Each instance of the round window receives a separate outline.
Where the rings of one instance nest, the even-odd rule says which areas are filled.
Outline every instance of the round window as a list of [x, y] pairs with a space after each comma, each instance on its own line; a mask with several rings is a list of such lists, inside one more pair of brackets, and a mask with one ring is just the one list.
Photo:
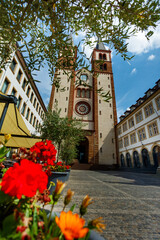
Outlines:
[[84, 102], [80, 101], [82, 102], [78, 102], [75, 106], [75, 109], [78, 114], [82, 115], [86, 115], [90, 112], [91, 108], [89, 104], [88, 103], [83, 101]]
[[80, 77], [81, 80], [83, 81], [87, 81], [88, 78], [86, 74], [82, 74]]

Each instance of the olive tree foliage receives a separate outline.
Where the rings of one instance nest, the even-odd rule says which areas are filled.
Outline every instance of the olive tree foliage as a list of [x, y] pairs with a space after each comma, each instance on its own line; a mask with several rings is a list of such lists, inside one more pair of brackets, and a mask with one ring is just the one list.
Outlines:
[[[91, 37], [100, 37], [110, 48], [114, 48], [124, 59], [129, 59], [127, 52], [127, 47], [126, 40], [138, 31], [146, 31], [146, 37], [148, 38], [153, 34], [153, 30], [160, 19], [160, 9], [159, 0], [75, 0], [0, 0], [0, 57], [0, 68], [4, 67], [6, 63], [10, 59], [10, 55], [14, 50], [19, 49], [27, 52], [27, 56], [26, 60], [31, 71], [38, 70], [47, 63], [48, 64], [49, 74], [53, 82], [56, 67], [60, 67], [61, 62], [57, 60], [61, 53], [65, 57], [71, 59], [74, 50], [68, 38], [69, 31], [76, 35], [80, 30], [86, 34], [83, 40], [82, 39], [84, 45], [92, 45]], [[77, 61], [70, 61], [70, 64], [76, 69], [85, 65], [83, 58], [86, 55], [80, 51], [81, 57], [80, 56]], [[58, 80], [55, 80], [54, 84], [59, 87], [60, 84]], [[15, 44], [18, 42], [18, 46]]]
[[56, 106], [54, 111], [48, 110], [48, 111], [45, 116], [43, 123], [41, 127], [41, 137], [44, 139], [48, 139], [53, 141], [56, 146], [57, 150], [57, 162], [59, 158], [60, 155], [62, 158], [62, 160], [67, 162], [67, 163], [71, 160], [76, 157], [76, 152], [77, 154], [76, 148], [80, 141], [83, 140], [84, 136], [84, 132], [82, 129], [83, 125], [82, 122], [78, 121], [74, 119], [71, 119], [67, 117], [61, 117], [60, 115], [61, 109], [57, 110]]

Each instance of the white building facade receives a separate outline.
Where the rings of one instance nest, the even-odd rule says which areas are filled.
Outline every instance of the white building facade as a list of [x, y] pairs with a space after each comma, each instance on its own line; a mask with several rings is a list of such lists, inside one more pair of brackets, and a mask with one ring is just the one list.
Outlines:
[[26, 63], [23, 57], [23, 56], [19, 50], [17, 50], [13, 55], [10, 63], [7, 64], [5, 69], [2, 69], [2, 71], [0, 74], [0, 91], [8, 95], [14, 95], [17, 99], [17, 107], [22, 116], [25, 123], [31, 134], [39, 135], [39, 131], [40, 125], [41, 125], [43, 120], [44, 114], [46, 112], [46, 108], [38, 90], [32, 77], [28, 70]]
[[119, 163], [121, 167], [126, 168], [133, 168], [140, 169], [142, 168], [147, 170], [150, 169], [156, 169], [160, 163], [160, 80], [158, 80], [153, 88], [146, 91], [144, 97], [138, 99], [136, 104], [131, 106], [129, 111], [126, 111], [120, 118], [120, 122], [116, 125], [117, 134], [117, 138], [119, 149]]

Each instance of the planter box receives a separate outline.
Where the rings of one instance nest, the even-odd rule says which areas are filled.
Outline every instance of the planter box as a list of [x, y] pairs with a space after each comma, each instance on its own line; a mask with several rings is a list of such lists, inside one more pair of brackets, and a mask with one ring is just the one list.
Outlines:
[[48, 183], [47, 188], [49, 188], [50, 184], [51, 181], [55, 183], [55, 186], [52, 186], [50, 189], [50, 193], [52, 193], [55, 189], [57, 181], [58, 180], [62, 181], [63, 182], [69, 181], [68, 180], [70, 172], [64, 171], [66, 172], [52, 172], [51, 176], [48, 177]]

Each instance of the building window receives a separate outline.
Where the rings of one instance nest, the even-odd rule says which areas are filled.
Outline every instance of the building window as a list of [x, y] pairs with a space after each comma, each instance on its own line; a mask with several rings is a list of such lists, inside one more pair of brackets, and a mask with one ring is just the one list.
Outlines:
[[124, 145], [126, 148], [129, 144], [129, 141], [128, 136], [124, 138]]
[[24, 79], [22, 86], [23, 90], [25, 90], [27, 83], [26, 79]]
[[36, 97], [34, 100], [33, 106], [35, 107], [36, 103]]
[[67, 90], [69, 90], [69, 87], [67, 87]]
[[35, 126], [36, 118], [37, 117], [34, 117], [33, 122], [33, 128]]
[[33, 114], [34, 113], [31, 113], [29, 123], [32, 124]]
[[126, 148], [129, 144], [129, 141], [128, 136], [124, 138], [124, 145]]
[[85, 98], [85, 89], [82, 89], [81, 93], [81, 97], [84, 98]]
[[102, 58], [102, 54], [100, 52], [99, 54], [99, 58], [101, 61]]
[[22, 75], [22, 71], [19, 69], [17, 76], [18, 83], [19, 82], [20, 82]]
[[24, 102], [22, 107], [21, 114], [24, 116], [25, 111], [26, 107], [26, 103]]
[[31, 90], [30, 86], [28, 86], [26, 95], [29, 97], [30, 91]]
[[115, 156], [114, 153], [112, 155], [114, 160]]
[[17, 103], [17, 108], [20, 109], [20, 107], [22, 99], [19, 95]]
[[13, 58], [12, 62], [11, 63], [10, 67], [13, 73], [14, 73], [17, 63], [15, 59]]
[[100, 133], [100, 138], [102, 138], [102, 133]]
[[66, 101], [68, 101], [68, 97], [66, 97]]
[[81, 97], [81, 89], [77, 89], [77, 97]]
[[4, 82], [1, 90], [4, 94], [8, 91], [9, 83], [10, 83], [8, 79], [6, 78]]
[[134, 126], [134, 121], [133, 116], [132, 118], [128, 120], [129, 129], [130, 128]]
[[26, 117], [27, 121], [28, 120], [30, 111], [29, 107], [27, 110]]
[[39, 103], [37, 103], [36, 110], [38, 112]]
[[130, 136], [131, 144], [137, 143], [136, 142], [136, 134], [134, 133], [133, 132]]
[[99, 84], [100, 86], [100, 82], [99, 80]]
[[108, 85], [108, 88], [110, 88], [110, 85]]
[[103, 54], [103, 60], [106, 60], [106, 54]]
[[102, 154], [102, 148], [101, 146], [100, 151]]
[[99, 115], [101, 115], [101, 111], [99, 111]]
[[15, 88], [13, 88], [11, 94], [11, 95], [16, 96], [17, 90], [16, 92]]
[[141, 128], [143, 129], [138, 130], [138, 133], [139, 141], [141, 141], [145, 139], [146, 139], [146, 137], [145, 128]]
[[138, 123], [142, 121], [143, 119], [142, 111], [140, 111], [135, 115], [136, 119], [137, 124]]
[[41, 108], [41, 107], [39, 107], [39, 114], [40, 116]]
[[110, 107], [112, 107], [112, 104], [110, 102]]
[[31, 104], [33, 100], [33, 95], [34, 95], [32, 91], [30, 98]]
[[123, 148], [123, 143], [122, 139], [120, 140], [119, 141], [119, 148]]
[[122, 130], [120, 126], [118, 129], [118, 134], [119, 136], [122, 132]]
[[114, 138], [112, 138], [112, 143], [114, 143]]
[[150, 138], [151, 137], [157, 135], [158, 135], [158, 131], [157, 122], [156, 121], [148, 125], [148, 130]]
[[145, 116], [148, 117], [154, 113], [153, 106], [151, 102], [150, 104], [149, 104], [144, 108], [145, 112]]
[[126, 121], [123, 125], [123, 132], [125, 132], [128, 128], [127, 127], [127, 123]]
[[90, 90], [88, 88], [86, 91], [86, 98], [90, 98]]
[[112, 115], [110, 115], [111, 120], [112, 119]]
[[39, 124], [38, 119], [36, 122], [36, 128], [35, 126], [36, 130], [38, 130]]
[[160, 110], [160, 95], [157, 99], [156, 97], [156, 100], [157, 110]]
[[87, 81], [88, 78], [86, 74], [82, 74], [80, 77], [81, 80], [83, 81]]
[[57, 87], [56, 91], [58, 94], [58, 90], [59, 90]]
[[99, 103], [101, 103], [101, 100], [99, 100]]
[[67, 108], [65, 108], [65, 112], [67, 112]]
[[104, 64], [103, 68], [105, 69], [103, 70], [107, 70], [107, 64]]

